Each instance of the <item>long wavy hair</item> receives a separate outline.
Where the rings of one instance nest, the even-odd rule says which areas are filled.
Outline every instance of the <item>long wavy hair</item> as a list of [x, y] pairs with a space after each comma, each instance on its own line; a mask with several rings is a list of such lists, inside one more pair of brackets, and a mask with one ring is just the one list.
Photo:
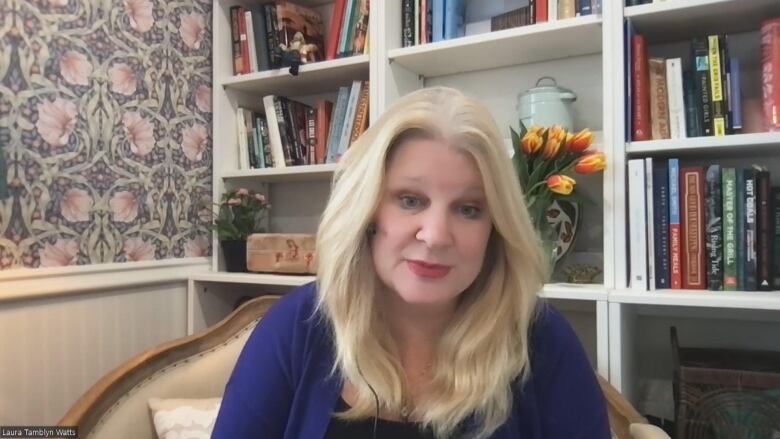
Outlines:
[[383, 409], [399, 413], [406, 398], [405, 380], [396, 345], [376, 308], [377, 295], [382, 293], [382, 285], [373, 266], [369, 230], [383, 193], [388, 160], [395, 146], [410, 138], [421, 137], [442, 140], [470, 156], [479, 169], [493, 226], [482, 269], [473, 283], [460, 296], [455, 314], [438, 343], [432, 371], [432, 389], [414, 411], [425, 426], [431, 428], [437, 437], [447, 437], [459, 431], [467, 422], [470, 426], [468, 436], [486, 438], [507, 420], [511, 411], [513, 387], [525, 381], [530, 373], [528, 343], [530, 327], [535, 316], [537, 294], [542, 287], [548, 269], [526, 208], [522, 191], [499, 131], [487, 108], [477, 101], [452, 88], [436, 87], [417, 91], [403, 97], [387, 111], [350, 147], [334, 177], [330, 198], [322, 216], [317, 235], [318, 263], [318, 308], [331, 327], [335, 352], [334, 372], [352, 384], [356, 391], [356, 400], [350, 409], [339, 415], [346, 419], [373, 417], [375, 410], [374, 391]]

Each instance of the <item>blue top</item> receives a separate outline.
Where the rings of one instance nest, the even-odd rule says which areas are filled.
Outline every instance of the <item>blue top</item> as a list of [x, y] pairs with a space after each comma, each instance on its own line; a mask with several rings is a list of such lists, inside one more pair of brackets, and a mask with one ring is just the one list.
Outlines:
[[[280, 299], [260, 322], [249, 337], [227, 384], [212, 439], [260, 438], [265, 439], [323, 439], [342, 390], [341, 380], [330, 375], [334, 360], [329, 330], [323, 320], [313, 315], [316, 301], [316, 285], [312, 283], [296, 289]], [[610, 435], [605, 402], [594, 372], [572, 328], [558, 312], [548, 305], [544, 305], [533, 327], [530, 337], [531, 375], [521, 390], [515, 388], [511, 415], [507, 422], [492, 435], [492, 439], [577, 439], [608, 439]]]

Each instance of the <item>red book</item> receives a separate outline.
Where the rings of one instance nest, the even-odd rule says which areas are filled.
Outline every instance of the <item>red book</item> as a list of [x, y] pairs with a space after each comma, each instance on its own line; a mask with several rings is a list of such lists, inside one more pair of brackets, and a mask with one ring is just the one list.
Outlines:
[[682, 233], [682, 285], [684, 289], [706, 289], [706, 274], [707, 269], [706, 262], [705, 234], [706, 224], [704, 218], [704, 171], [702, 167], [682, 167], [680, 171], [680, 201]]
[[233, 74], [236, 75], [243, 73], [243, 59], [241, 55], [241, 42], [240, 38], [239, 15], [242, 8], [238, 6], [230, 6], [231, 22], [231, 42], [233, 61]]
[[763, 22], [761, 28], [762, 66], [762, 74], [764, 113], [764, 122], [765, 128], [769, 131], [780, 131], [780, 18], [774, 18]]
[[535, 4], [535, 23], [548, 22], [548, 0], [537, 0]]
[[652, 140], [650, 114], [649, 85], [649, 70], [645, 39], [643, 35], [632, 35], [632, 43], [631, 77], [632, 83], [632, 140], [637, 141]]
[[326, 59], [328, 60], [335, 59], [337, 54], [339, 38], [341, 33], [341, 29], [343, 21], [345, 9], [345, 4], [346, 0], [335, 0], [331, 16], [330, 27], [328, 31], [328, 37], [326, 41]]
[[315, 124], [316, 128], [315, 160], [316, 164], [321, 164], [325, 163], [326, 155], [326, 149], [328, 141], [330, 122], [333, 106], [332, 102], [324, 100], [320, 100], [315, 104], [316, 114]]
[[242, 71], [239, 73], [247, 74], [251, 72], [251, 69], [249, 57], [249, 48], [247, 36], [246, 23], [245, 15], [246, 9], [240, 7], [238, 11], [238, 20], [239, 30], [240, 44], [242, 63]]

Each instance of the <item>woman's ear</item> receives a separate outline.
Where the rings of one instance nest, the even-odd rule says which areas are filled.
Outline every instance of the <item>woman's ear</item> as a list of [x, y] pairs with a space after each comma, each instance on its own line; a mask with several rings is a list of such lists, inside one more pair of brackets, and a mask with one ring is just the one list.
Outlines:
[[375, 235], [376, 235], [377, 231], [376, 227], [374, 223], [370, 223], [366, 230], [367, 237], [371, 237]]

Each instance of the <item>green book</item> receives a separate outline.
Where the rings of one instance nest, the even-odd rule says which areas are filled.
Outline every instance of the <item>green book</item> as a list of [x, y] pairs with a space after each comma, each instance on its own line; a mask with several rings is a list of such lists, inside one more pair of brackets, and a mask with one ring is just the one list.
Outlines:
[[723, 289], [727, 291], [737, 291], [737, 213], [736, 202], [737, 198], [736, 175], [734, 168], [722, 168], [722, 193], [723, 207], [722, 211], [723, 219], [723, 265], [724, 269], [723, 276]]

